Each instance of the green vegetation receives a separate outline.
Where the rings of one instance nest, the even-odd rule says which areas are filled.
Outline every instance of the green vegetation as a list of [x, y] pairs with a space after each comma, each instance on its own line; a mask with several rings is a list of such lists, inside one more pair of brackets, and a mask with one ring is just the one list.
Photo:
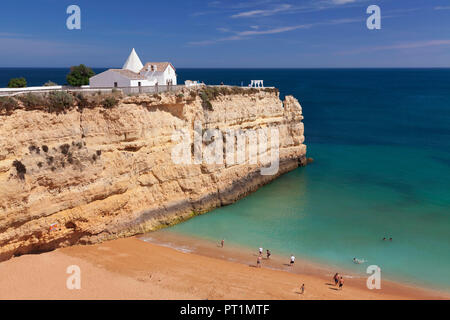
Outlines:
[[[93, 93], [88, 93], [64, 91], [53, 91], [49, 93], [24, 93], [11, 97], [0, 97], [0, 114], [6, 115], [11, 114], [15, 109], [32, 110], [40, 110], [51, 113], [57, 113], [64, 112], [76, 106], [81, 111], [85, 108], [92, 108], [101, 107], [105, 109], [112, 109], [118, 105], [123, 95], [120, 90], [115, 90], [110, 93], [103, 93], [100, 91]], [[278, 89], [268, 88], [259, 89], [255, 88], [229, 87], [225, 86], [218, 86], [214, 87], [204, 87], [200, 89], [190, 91], [188, 96], [182, 93], [175, 94], [178, 103], [182, 102], [184, 98], [187, 103], [192, 103], [198, 95], [202, 101], [203, 109], [212, 111], [213, 107], [212, 102], [222, 96], [231, 95], [238, 95], [249, 96], [257, 94], [260, 92], [268, 92], [278, 94]], [[148, 94], [158, 100], [162, 100], [161, 94], [156, 93]], [[262, 99], [265, 95], [258, 95]]]
[[89, 78], [95, 75], [95, 74], [92, 69], [88, 67], [83, 64], [82, 64], [78, 66], [72, 66], [69, 73], [66, 77], [68, 83], [72, 86], [78, 87], [84, 85], [88, 85], [89, 83]]
[[[274, 88], [248, 88], [238, 87], [216, 86], [211, 87], [205, 87], [198, 91], [199, 96], [202, 100], [202, 104], [204, 109], [212, 111], [213, 109], [211, 102], [215, 100], [220, 96], [235, 95], [251, 95], [259, 93], [257, 92], [262, 92], [273, 93], [278, 94], [279, 93], [278, 89]], [[192, 92], [191, 93], [191, 97], [194, 98]]]
[[[211, 97], [207, 92], [203, 91], [200, 92], [200, 97], [202, 100], [202, 105], [204, 109], [211, 111], [213, 111], [213, 107], [211, 101]], [[213, 97], [214, 100], [217, 97]]]
[[18, 108], [18, 102], [14, 99], [10, 97], [0, 97], [0, 114], [9, 114], [13, 111]]
[[43, 95], [42, 95], [30, 93], [27, 94], [18, 96], [17, 98], [22, 102], [26, 110], [33, 110], [41, 108], [45, 108], [47, 105], [47, 101], [44, 97]]
[[[22, 95], [17, 96], [16, 99], [22, 102], [24, 109], [28, 111], [33, 110], [41, 110], [49, 112], [64, 112], [69, 109], [73, 106], [74, 100], [73, 96], [69, 93], [64, 91], [54, 91], [47, 94], [39, 94], [29, 93]], [[15, 108], [19, 107], [17, 104]]]
[[50, 92], [48, 95], [48, 111], [50, 112], [54, 112], [58, 113], [60, 112], [64, 112], [72, 107], [74, 102], [74, 99], [72, 95], [64, 91], [53, 91], [55, 92]]
[[21, 78], [14, 78], [10, 79], [9, 84], [8, 82], [8, 87], [11, 88], [23, 88], [27, 86], [27, 82], [25, 78], [23, 77], [19, 77]]
[[119, 100], [117, 100], [115, 96], [108, 96], [102, 100], [101, 104], [104, 108], [109, 109], [114, 107], [118, 104]]
[[76, 99], [76, 103], [80, 109], [89, 108], [102, 107], [106, 109], [110, 109], [118, 105], [119, 102], [122, 97], [121, 91], [115, 91], [115, 92], [104, 94], [99, 93], [93, 94], [84, 94], [80, 93], [76, 94], [75, 99]]

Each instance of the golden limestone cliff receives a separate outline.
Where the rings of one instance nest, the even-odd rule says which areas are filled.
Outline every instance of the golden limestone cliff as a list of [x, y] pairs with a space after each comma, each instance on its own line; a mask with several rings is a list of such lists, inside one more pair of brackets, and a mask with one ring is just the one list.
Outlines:
[[[6, 115], [1, 115], [0, 156], [0, 260], [27, 253], [35, 253], [75, 244], [88, 244], [150, 231], [179, 222], [217, 207], [233, 203], [284, 173], [306, 164], [302, 110], [297, 100], [290, 95], [281, 102], [278, 92], [266, 90], [251, 90], [247, 93], [221, 95], [206, 103], [195, 91], [185, 89], [181, 92], [150, 95], [128, 96], [120, 99], [118, 105], [112, 108], [96, 107], [83, 109], [75, 107], [60, 113], [37, 110], [18, 109]], [[217, 129], [225, 136], [225, 132], [265, 132], [269, 129], [278, 131], [279, 148], [269, 142], [276, 141], [268, 138], [267, 150], [258, 150], [258, 162], [250, 161], [249, 152], [250, 139], [246, 139], [245, 161], [224, 161], [220, 163], [179, 163], [174, 157], [174, 148], [179, 147], [182, 135], [175, 139], [177, 132], [185, 132], [192, 138], [188, 151], [191, 156], [200, 150], [200, 154], [214, 139], [204, 139], [200, 145], [194, 143], [196, 135], [201, 137], [209, 129]], [[276, 154], [279, 150], [279, 168], [274, 174], [261, 175], [260, 168], [270, 163], [262, 155]], [[225, 145], [238, 139], [223, 138], [223, 158], [230, 158]]]

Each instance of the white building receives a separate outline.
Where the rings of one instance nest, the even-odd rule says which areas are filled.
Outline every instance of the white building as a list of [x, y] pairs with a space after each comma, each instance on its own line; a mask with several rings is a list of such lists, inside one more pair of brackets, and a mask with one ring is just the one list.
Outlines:
[[134, 48], [122, 68], [123, 69], [109, 69], [90, 78], [90, 87], [135, 87], [144, 86], [167, 85], [177, 85], [177, 79], [176, 70], [170, 62], [149, 62], [143, 65]]

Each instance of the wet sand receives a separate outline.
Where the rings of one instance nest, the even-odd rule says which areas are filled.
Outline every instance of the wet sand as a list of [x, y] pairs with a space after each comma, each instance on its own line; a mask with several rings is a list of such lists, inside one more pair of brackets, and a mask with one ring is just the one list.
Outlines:
[[[0, 299], [287, 299], [291, 300], [306, 299], [450, 299], [448, 294], [409, 287], [390, 282], [384, 281], [381, 290], [367, 290], [364, 278], [346, 278], [343, 290], [338, 290], [331, 282], [331, 278], [309, 272], [298, 262], [291, 272], [283, 270], [275, 270], [274, 266], [279, 264], [278, 258], [271, 261], [263, 260], [261, 269], [255, 268], [256, 258], [251, 263], [241, 263], [228, 260], [229, 250], [216, 247], [209, 250], [219, 252], [216, 257], [205, 254], [188, 252], [145, 242], [136, 238], [126, 238], [89, 246], [77, 246], [60, 249], [47, 253], [22, 256], [0, 263]], [[81, 290], [68, 290], [65, 283], [70, 275], [65, 271], [69, 265], [78, 265], [81, 271]], [[306, 289], [304, 294], [300, 294], [300, 286], [304, 282]], [[282, 264], [280, 268], [290, 268]]]

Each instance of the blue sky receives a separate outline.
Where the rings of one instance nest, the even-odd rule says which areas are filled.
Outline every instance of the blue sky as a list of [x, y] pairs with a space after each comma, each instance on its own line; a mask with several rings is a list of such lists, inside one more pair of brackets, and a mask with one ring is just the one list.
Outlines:
[[[174, 0], [166, 1], [142, 0], [136, 1], [39, 0], [33, 1], [2, 1], [0, 16], [0, 67], [65, 67], [82, 63], [95, 67], [121, 67], [133, 46], [143, 61], [171, 61], [177, 68], [188, 67], [284, 67], [450, 67], [450, 0], [248, 0]], [[81, 30], [67, 30], [66, 25], [66, 7], [76, 3], [81, 9]], [[382, 30], [368, 30], [366, 26], [367, 7], [373, 4], [380, 6], [382, 18]]]

